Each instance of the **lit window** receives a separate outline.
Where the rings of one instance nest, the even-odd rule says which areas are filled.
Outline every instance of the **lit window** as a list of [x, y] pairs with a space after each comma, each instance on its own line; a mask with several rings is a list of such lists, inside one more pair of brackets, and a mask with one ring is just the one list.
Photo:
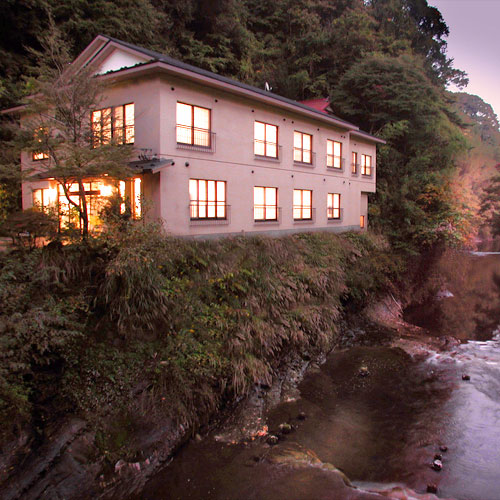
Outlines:
[[312, 220], [312, 190], [294, 189], [293, 194], [293, 216], [294, 220]]
[[192, 220], [201, 219], [226, 219], [226, 181], [191, 179], [189, 181], [190, 207], [190, 217]]
[[365, 217], [366, 216], [362, 215], [360, 217], [360, 228], [364, 228], [365, 226]]
[[[35, 142], [41, 144], [41, 145], [47, 142], [47, 130], [41, 126], [35, 133]], [[49, 159], [49, 154], [45, 151], [37, 150], [32, 152], [32, 160], [37, 161]]]
[[106, 108], [92, 112], [91, 122], [92, 132], [92, 141], [93, 147], [111, 143], [112, 138], [117, 144], [133, 144], [135, 139], [135, 117], [134, 119], [135, 108], [134, 103], [124, 105]]
[[51, 188], [44, 188], [38, 189], [33, 190], [33, 206], [38, 209], [44, 211], [49, 208], [54, 206], [56, 200], [57, 194], [56, 190]]
[[371, 169], [372, 163], [372, 157], [369, 155], [362, 154], [361, 157], [361, 174], [363, 175], [370, 176], [372, 172]]
[[278, 128], [277, 126], [257, 121], [255, 121], [254, 128], [254, 155], [276, 158], [278, 158]]
[[357, 174], [358, 164], [358, 153], [356, 152], [352, 152], [352, 172], [353, 174]]
[[271, 187], [254, 187], [254, 220], [259, 221], [272, 220], [276, 221], [278, 218], [277, 195], [277, 188]]
[[312, 135], [305, 133], [294, 131], [294, 161], [298, 162], [312, 164]]
[[341, 210], [340, 209], [340, 193], [328, 193], [327, 198], [327, 215], [328, 219], [340, 219]]
[[177, 114], [176, 139], [178, 144], [186, 144], [210, 148], [211, 144], [211, 132], [210, 134], [211, 124], [210, 109], [208, 109], [197, 106], [177, 102]]
[[342, 144], [343, 143], [331, 140], [327, 140], [327, 167], [339, 169], [342, 169]]

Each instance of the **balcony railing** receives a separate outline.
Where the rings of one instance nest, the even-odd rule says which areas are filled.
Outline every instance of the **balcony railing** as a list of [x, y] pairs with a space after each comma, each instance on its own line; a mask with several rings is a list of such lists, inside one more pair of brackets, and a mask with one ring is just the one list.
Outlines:
[[259, 224], [264, 223], [279, 223], [281, 220], [281, 214], [282, 208], [274, 205], [254, 205], [253, 212], [254, 222]]
[[316, 209], [307, 206], [299, 205], [293, 205], [293, 218], [294, 222], [315, 222], [315, 215]]
[[282, 146], [278, 145], [278, 144], [256, 139], [254, 139], [253, 148], [254, 146], [254, 159], [261, 160], [268, 160], [270, 161], [281, 162], [282, 154]]
[[[303, 150], [300, 148], [293, 148], [293, 154], [294, 164], [301, 166], [311, 167], [315, 166], [316, 153], [311, 151]], [[298, 159], [297, 160], [298, 156], [302, 158], [302, 160]]]
[[345, 158], [339, 156], [331, 155], [327, 154], [327, 158], [326, 163], [328, 169], [339, 172], [343, 172], [345, 167]]
[[328, 207], [327, 210], [327, 214], [328, 222], [342, 222], [343, 218], [343, 208], [336, 208]]
[[359, 175], [360, 165], [359, 163], [352, 163], [351, 166], [351, 175], [353, 176], [357, 176]]
[[230, 223], [230, 206], [224, 203], [211, 201], [191, 201], [188, 207], [190, 221], [190, 225], [225, 225]]
[[208, 129], [204, 129], [182, 125], [176, 125], [176, 134], [177, 148], [181, 149], [196, 150], [194, 151], [215, 152], [216, 150], [216, 134]]

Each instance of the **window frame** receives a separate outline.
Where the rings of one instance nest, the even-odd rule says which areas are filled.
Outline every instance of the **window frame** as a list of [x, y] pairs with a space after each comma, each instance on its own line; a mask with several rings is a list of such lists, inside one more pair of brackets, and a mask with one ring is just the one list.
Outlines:
[[[279, 126], [269, 123], [258, 120], [254, 120], [254, 155], [259, 157], [266, 158], [279, 159]], [[257, 139], [255, 136], [255, 123], [259, 123], [264, 125], [264, 140]], [[276, 128], [276, 143], [267, 140], [267, 126]], [[262, 155], [256, 152], [256, 147], [257, 141], [263, 143], [264, 147], [264, 154]], [[268, 145], [274, 145], [276, 152], [275, 156], [268, 154]]]
[[[228, 215], [227, 210], [227, 181], [210, 179], [189, 178], [188, 184], [188, 188], [190, 200], [189, 208], [190, 210], [190, 221], [221, 220], [227, 220]], [[218, 197], [217, 183], [224, 183], [224, 199], [222, 205], [219, 204]], [[197, 199], [195, 200], [191, 199], [191, 191], [190, 187], [191, 181], [197, 181]], [[200, 200], [200, 181], [206, 182], [206, 200]], [[214, 188], [215, 198], [213, 201], [208, 199], [209, 197], [209, 192], [208, 183], [211, 182], [215, 182]], [[208, 214], [209, 203], [214, 203], [215, 213], [215, 217], [209, 217]], [[205, 209], [207, 216], [203, 217], [200, 217], [200, 202], [205, 204]], [[218, 209], [221, 205], [223, 208], [224, 215], [221, 217], [218, 216]], [[193, 218], [192, 211], [193, 207], [196, 207], [196, 212], [197, 216]], [[192, 202], [196, 202], [195, 206]]]
[[[327, 193], [327, 216], [328, 220], [341, 220], [341, 193]], [[335, 200], [338, 200], [338, 207], [335, 206]], [[337, 211], [337, 216], [335, 216], [335, 211]]]
[[[294, 221], [313, 221], [313, 189], [299, 189], [293, 188], [293, 196], [292, 203], [294, 203], [295, 196], [295, 192], [300, 192], [301, 201], [301, 205], [292, 204], [293, 218]], [[310, 192], [310, 206], [304, 205], [304, 192]], [[304, 211], [309, 209], [310, 217], [304, 217]], [[295, 217], [295, 213], [296, 209], [300, 211], [300, 217]]]
[[[313, 161], [313, 135], [305, 132], [297, 131], [299, 130], [294, 130], [293, 143], [293, 161], [297, 163], [301, 163], [309, 165], [312, 165]], [[304, 136], [309, 136], [310, 140], [310, 149], [304, 149]], [[300, 139], [301, 147], [299, 148], [295, 146], [295, 140], [296, 134], [300, 134]], [[304, 161], [304, 155], [305, 151], [309, 153], [309, 161]], [[300, 159], [295, 158], [296, 151], [300, 152]]]
[[[212, 109], [197, 105], [188, 103], [181, 101], [176, 101], [176, 143], [180, 145], [195, 146], [201, 148], [211, 149], [212, 145]], [[177, 106], [180, 104], [191, 108], [191, 126], [180, 124], [178, 122], [178, 117]], [[208, 129], [196, 127], [195, 120], [195, 108], [202, 110], [208, 111]], [[179, 127], [185, 127], [190, 130], [191, 138], [191, 142], [179, 141]], [[207, 134], [208, 144], [199, 144], [196, 142], [195, 131], [201, 131]]]
[[[278, 207], [278, 188], [270, 186], [254, 186], [254, 222], [276, 222], [279, 220]], [[264, 189], [263, 197], [264, 201], [264, 205], [255, 205], [255, 189]], [[268, 205], [266, 202], [267, 197], [266, 194], [267, 190], [275, 190], [275, 205]], [[256, 211], [258, 207], [262, 208], [264, 213], [263, 218], [256, 218]], [[267, 214], [269, 209], [274, 210], [275, 217], [268, 217]]]
[[[372, 176], [372, 155], [362, 154], [361, 155], [361, 175], [369, 177]], [[369, 158], [369, 165], [366, 164], [366, 159]]]
[[[341, 141], [337, 141], [332, 139], [327, 139], [327, 168], [335, 169], [341, 171], [343, 168], [342, 162], [343, 156], [342, 158], [343, 150], [343, 144]], [[340, 147], [340, 155], [335, 155], [335, 144], [338, 144]], [[329, 144], [332, 144], [332, 154], [328, 153]], [[338, 166], [335, 165], [338, 158]]]
[[352, 151], [351, 156], [351, 172], [353, 175], [357, 175], [358, 173], [358, 152]]
[[[92, 111], [90, 119], [91, 123], [91, 133], [92, 147], [95, 148], [105, 145], [110, 144], [113, 140], [117, 140], [118, 144], [123, 145], [130, 145], [135, 144], [135, 102], [129, 102], [127, 103], [115, 106], [110, 106], [98, 109]], [[104, 112], [109, 110], [110, 121], [109, 134], [109, 139], [105, 138], [104, 133], [107, 129], [104, 116]], [[127, 125], [127, 115], [126, 108], [134, 105], [132, 125]], [[115, 116], [115, 110], [122, 108], [121, 126], [116, 126], [117, 120]], [[98, 122], [94, 120], [94, 113], [98, 112], [101, 112], [99, 122]], [[132, 140], [127, 142], [127, 131], [129, 131], [132, 130]], [[96, 134], [94, 124], [99, 123], [99, 129], [98, 134]]]

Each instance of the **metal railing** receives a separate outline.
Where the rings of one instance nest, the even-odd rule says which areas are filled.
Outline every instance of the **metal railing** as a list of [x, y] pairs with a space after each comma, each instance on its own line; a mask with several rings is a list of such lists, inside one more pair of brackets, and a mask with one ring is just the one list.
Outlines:
[[331, 155], [327, 154], [326, 164], [328, 169], [332, 169], [332, 170], [340, 172], [343, 172], [345, 167], [345, 158], [339, 156]]
[[272, 142], [254, 139], [253, 145], [254, 149], [254, 158], [257, 159], [267, 160], [280, 162], [282, 157], [282, 146]]
[[294, 222], [315, 222], [315, 216], [316, 210], [317, 209], [302, 205], [293, 205], [293, 218]]
[[204, 129], [182, 125], [176, 125], [176, 136], [177, 148], [208, 152], [216, 152], [216, 134], [208, 129]]
[[[304, 150], [301, 148], [295, 148], [294, 146], [293, 151], [293, 158], [294, 164], [296, 164], [304, 166], [315, 166], [316, 154], [316, 153], [308, 150]], [[302, 160], [300, 160], [296, 159], [296, 152], [300, 152]], [[309, 157], [310, 161], [304, 161], [308, 159]]]
[[190, 225], [217, 224], [228, 224], [230, 221], [230, 205], [221, 202], [209, 201], [191, 201], [188, 207], [190, 221]]
[[359, 163], [352, 163], [351, 166], [351, 175], [353, 176], [357, 176], [359, 175], [360, 165]]
[[339, 208], [327, 207], [327, 218], [329, 222], [332, 221], [336, 221], [341, 222], [343, 219], [343, 208]]
[[254, 223], [269, 223], [273, 222], [278, 223], [281, 221], [281, 214], [282, 208], [275, 205], [254, 205], [253, 210]]

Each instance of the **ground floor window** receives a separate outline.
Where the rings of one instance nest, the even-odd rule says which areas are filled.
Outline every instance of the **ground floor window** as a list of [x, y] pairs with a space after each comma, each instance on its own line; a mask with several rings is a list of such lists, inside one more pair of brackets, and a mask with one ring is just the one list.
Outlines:
[[328, 219], [340, 219], [340, 193], [328, 193], [327, 198], [327, 213]]
[[271, 187], [254, 187], [254, 220], [257, 221], [276, 221], [278, 218], [277, 195], [277, 188]]
[[189, 179], [190, 210], [190, 216], [191, 220], [204, 219], [226, 219], [226, 181], [195, 179]]
[[362, 215], [360, 217], [360, 228], [365, 228], [365, 217], [366, 216]]
[[294, 220], [312, 220], [312, 190], [294, 189], [293, 194], [293, 216]]

